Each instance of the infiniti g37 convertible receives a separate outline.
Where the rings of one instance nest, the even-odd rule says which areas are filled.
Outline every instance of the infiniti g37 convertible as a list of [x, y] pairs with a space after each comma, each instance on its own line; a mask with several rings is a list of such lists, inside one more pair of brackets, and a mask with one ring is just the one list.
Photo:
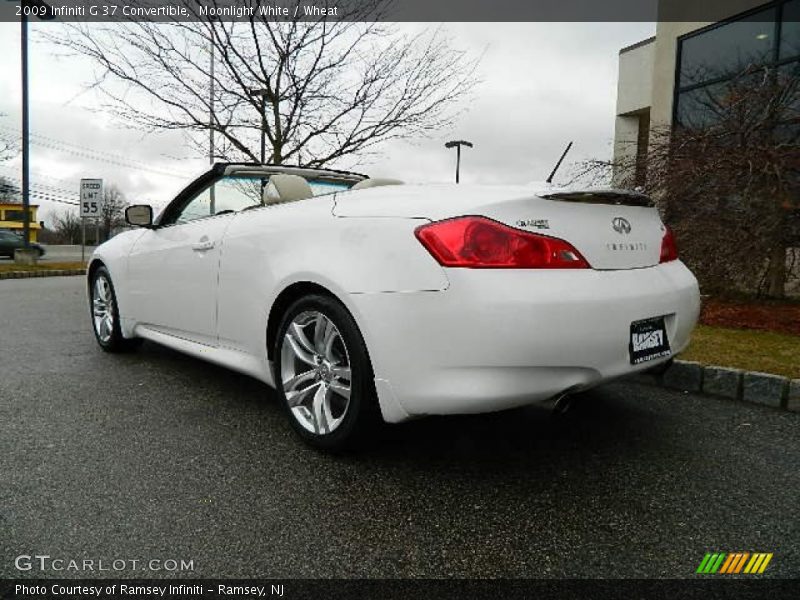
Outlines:
[[384, 421], [394, 423], [425, 415], [488, 412], [539, 402], [583, 390], [613, 378], [662, 365], [686, 346], [700, 310], [697, 280], [678, 258], [674, 238], [647, 197], [624, 191], [567, 189], [548, 186], [407, 185], [341, 171], [224, 163], [191, 182], [154, 220], [150, 206], [129, 206], [126, 220], [137, 227], [103, 244], [93, 254], [88, 271], [92, 323], [98, 344], [109, 352], [128, 350], [144, 338], [252, 376], [275, 388], [295, 430], [312, 445], [331, 450], [346, 446]]

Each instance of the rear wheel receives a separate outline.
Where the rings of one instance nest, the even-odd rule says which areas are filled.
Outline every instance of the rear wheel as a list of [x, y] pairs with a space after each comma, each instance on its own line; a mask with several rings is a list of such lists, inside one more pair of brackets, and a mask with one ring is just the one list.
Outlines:
[[99, 267], [94, 273], [91, 281], [90, 296], [90, 305], [93, 329], [97, 341], [101, 348], [108, 352], [120, 352], [132, 350], [140, 345], [141, 339], [127, 339], [122, 336], [120, 325], [118, 307], [114, 288], [108, 270], [104, 267]]
[[312, 295], [298, 300], [287, 311], [278, 330], [275, 349], [276, 365], [276, 388], [293, 427], [301, 437], [315, 447], [329, 451], [340, 451], [363, 441], [380, 426], [381, 420], [375, 392], [372, 370], [364, 341], [352, 316], [338, 301], [326, 296]]

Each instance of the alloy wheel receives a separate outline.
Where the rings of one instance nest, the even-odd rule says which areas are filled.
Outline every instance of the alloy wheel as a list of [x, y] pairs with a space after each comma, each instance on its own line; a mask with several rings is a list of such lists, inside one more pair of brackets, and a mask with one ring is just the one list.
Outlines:
[[102, 343], [109, 343], [113, 334], [114, 323], [113, 302], [113, 296], [110, 284], [106, 277], [100, 275], [95, 280], [93, 288], [92, 302], [93, 308], [93, 323], [97, 336]]
[[294, 419], [308, 431], [318, 435], [324, 435], [333, 432], [342, 423], [350, 406], [352, 380], [350, 360], [347, 348], [339, 331], [330, 318], [318, 311], [305, 311], [294, 317], [287, 329], [281, 344], [281, 370], [280, 374], [282, 389]]

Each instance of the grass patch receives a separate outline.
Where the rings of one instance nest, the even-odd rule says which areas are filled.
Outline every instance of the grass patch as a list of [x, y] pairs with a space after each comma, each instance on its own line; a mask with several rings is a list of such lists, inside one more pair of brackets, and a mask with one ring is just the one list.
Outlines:
[[86, 263], [77, 261], [75, 262], [42, 262], [36, 265], [19, 265], [12, 262], [6, 263], [0, 263], [0, 273], [8, 272], [27, 271], [67, 270], [68, 269], [81, 269], [86, 267]]
[[800, 336], [763, 331], [721, 328], [700, 325], [695, 329], [690, 346], [678, 357], [684, 360], [696, 361], [708, 365], [715, 365], [769, 373], [800, 379]]

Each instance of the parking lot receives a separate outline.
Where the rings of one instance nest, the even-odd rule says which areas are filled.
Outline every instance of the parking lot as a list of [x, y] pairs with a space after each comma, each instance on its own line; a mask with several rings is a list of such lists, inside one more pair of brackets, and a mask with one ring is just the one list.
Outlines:
[[[758, 551], [775, 553], [766, 576], [800, 576], [800, 415], [621, 382], [583, 395], [574, 411], [557, 420], [538, 408], [491, 415], [423, 420], [386, 429], [384, 439], [359, 455], [332, 458], [309, 449], [296, 439], [269, 389], [258, 382], [147, 343], [134, 355], [107, 355], [98, 350], [90, 329], [82, 277], [0, 281], [0, 360], [0, 576], [78, 576], [82, 573], [18, 572], [13, 559], [22, 554], [43, 554], [66, 559], [193, 560], [193, 572], [168, 575], [209, 577], [692, 577], [705, 551]], [[136, 569], [110, 575], [142, 576]]]

